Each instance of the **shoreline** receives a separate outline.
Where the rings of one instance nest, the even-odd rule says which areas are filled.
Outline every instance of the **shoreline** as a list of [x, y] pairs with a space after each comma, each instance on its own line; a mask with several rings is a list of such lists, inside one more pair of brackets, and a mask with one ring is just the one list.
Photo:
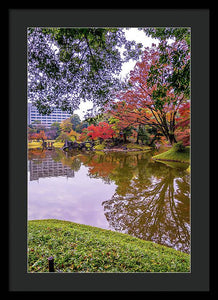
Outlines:
[[153, 160], [156, 161], [164, 161], [173, 162], [177, 162], [181, 163], [190, 164], [190, 162], [186, 161], [179, 160], [167, 159], [156, 158], [152, 157]]

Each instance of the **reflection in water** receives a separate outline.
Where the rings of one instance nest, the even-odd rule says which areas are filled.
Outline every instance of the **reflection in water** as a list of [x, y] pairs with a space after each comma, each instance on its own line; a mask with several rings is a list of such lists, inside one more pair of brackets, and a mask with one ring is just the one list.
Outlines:
[[63, 165], [61, 162], [57, 162], [52, 159], [52, 158], [48, 156], [43, 159], [44, 160], [33, 159], [29, 161], [30, 181], [34, 180], [38, 180], [39, 178], [48, 177], [56, 177], [61, 176], [74, 177], [74, 170], [68, 167]]
[[[181, 251], [189, 253], [190, 243], [190, 177], [188, 173], [180, 168], [169, 166], [151, 160], [151, 153], [94, 153], [64, 153], [60, 151], [54, 151], [35, 154], [29, 150], [29, 162], [30, 180], [34, 180], [40, 177], [47, 176], [67, 176], [72, 178], [72, 194], [68, 197], [75, 197], [75, 184], [77, 175], [82, 169], [82, 165], [85, 170], [79, 181], [87, 182], [87, 175], [100, 192], [100, 185], [96, 185], [99, 179], [105, 184], [111, 186], [111, 192], [108, 198], [108, 189], [106, 194], [99, 193], [103, 199], [101, 203], [103, 210], [98, 212], [104, 215], [105, 220], [108, 224], [108, 228], [118, 231], [127, 233], [140, 238], [169, 246]], [[78, 207], [74, 213], [79, 215], [81, 208]], [[76, 217], [72, 221], [77, 222], [79, 216]], [[93, 226], [101, 226], [96, 222]], [[66, 189], [63, 183], [62, 190]], [[83, 220], [81, 222], [85, 223], [87, 221]], [[94, 202], [98, 199], [92, 199]], [[88, 218], [92, 218], [90, 214]]]
[[109, 200], [103, 202], [106, 218], [116, 231], [123, 231], [127, 233], [143, 239], [153, 241], [163, 245], [166, 244], [178, 250], [188, 252], [190, 244], [189, 207], [189, 193], [187, 189], [188, 181], [188, 175], [179, 174], [172, 169], [168, 169], [162, 177], [153, 176], [143, 182], [139, 177], [134, 178], [130, 186], [126, 189], [126, 193], [122, 195], [116, 194]]

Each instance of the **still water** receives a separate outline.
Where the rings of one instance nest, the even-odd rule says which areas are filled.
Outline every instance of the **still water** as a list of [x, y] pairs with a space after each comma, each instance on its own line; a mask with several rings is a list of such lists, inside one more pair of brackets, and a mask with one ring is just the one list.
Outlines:
[[28, 155], [28, 220], [51, 218], [65, 220], [130, 234], [142, 239], [152, 241], [190, 254], [190, 176], [186, 169], [189, 165], [172, 163], [167, 165], [159, 162], [154, 162], [151, 158], [152, 154], [140, 152], [134, 153], [115, 152], [105, 153], [100, 152], [84, 153], [65, 153], [60, 150], [51, 151], [29, 150]]

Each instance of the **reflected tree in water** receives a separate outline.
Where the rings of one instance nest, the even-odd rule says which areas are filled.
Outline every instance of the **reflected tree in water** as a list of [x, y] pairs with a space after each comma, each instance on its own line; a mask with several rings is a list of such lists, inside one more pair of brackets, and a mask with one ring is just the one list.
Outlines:
[[56, 150], [57, 151], [52, 152], [51, 155], [53, 160], [56, 161], [61, 161], [61, 162], [64, 166], [68, 166], [69, 167], [75, 172], [79, 171], [82, 163], [81, 162], [81, 161], [77, 155], [69, 155], [67, 154], [69, 153]]
[[[138, 176], [132, 180], [132, 182], [126, 190], [125, 195], [117, 193], [109, 200], [103, 202], [106, 218], [110, 224], [115, 230], [127, 233], [143, 239], [148, 240], [175, 248], [180, 251], [189, 252], [190, 242], [190, 226], [189, 203], [190, 195], [189, 184], [190, 180], [189, 175], [182, 171], [174, 169], [164, 166], [164, 168], [159, 165], [157, 174], [153, 171], [153, 175], [146, 177], [139, 168]], [[151, 173], [148, 164], [147, 174]]]

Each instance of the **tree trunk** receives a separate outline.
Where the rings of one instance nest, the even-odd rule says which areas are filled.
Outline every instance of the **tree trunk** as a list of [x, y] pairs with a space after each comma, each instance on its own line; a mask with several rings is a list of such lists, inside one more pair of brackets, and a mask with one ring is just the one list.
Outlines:
[[172, 112], [170, 123], [169, 134], [169, 138], [171, 145], [172, 145], [177, 142], [175, 136], [175, 122], [176, 110], [173, 114]]
[[128, 142], [127, 141], [126, 133], [123, 133], [124, 143]]
[[152, 146], [155, 141], [156, 140], [158, 135], [160, 134], [158, 133], [156, 133], [152, 140], [149, 142], [149, 146]]
[[139, 123], [138, 127], [137, 136], [136, 144], [139, 144], [139, 135], [141, 127]]
[[172, 145], [177, 142], [175, 137], [174, 133], [169, 133], [169, 140], [171, 145]]
[[136, 144], [139, 144], [139, 133], [138, 131], [137, 136]]

